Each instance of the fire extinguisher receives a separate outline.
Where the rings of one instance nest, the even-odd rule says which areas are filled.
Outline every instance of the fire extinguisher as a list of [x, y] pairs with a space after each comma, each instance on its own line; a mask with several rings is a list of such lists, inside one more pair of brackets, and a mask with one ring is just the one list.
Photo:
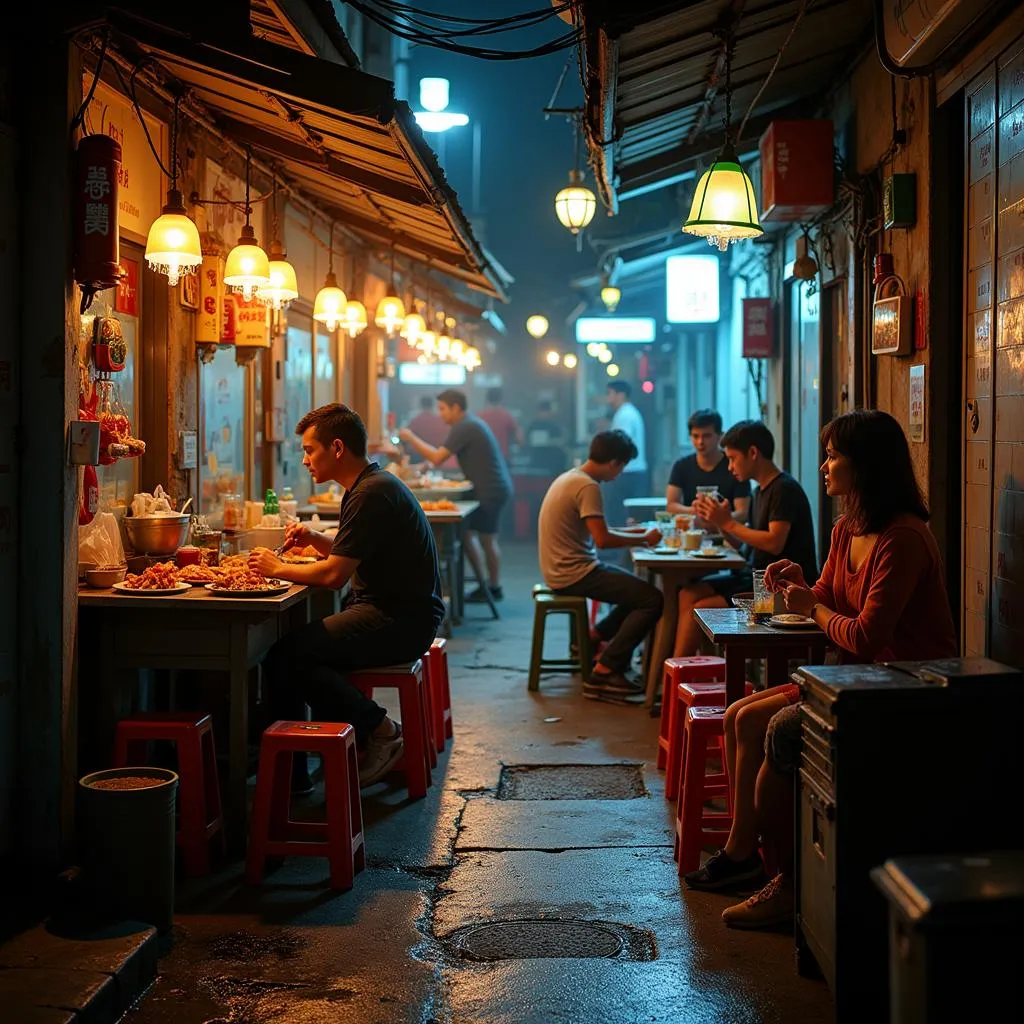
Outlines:
[[103, 134], [93, 134], [82, 137], [77, 147], [75, 175], [76, 205], [74, 277], [82, 290], [81, 313], [85, 312], [91, 304], [96, 292], [116, 286], [120, 282], [119, 249], [119, 182], [122, 152], [120, 144], [110, 136]]

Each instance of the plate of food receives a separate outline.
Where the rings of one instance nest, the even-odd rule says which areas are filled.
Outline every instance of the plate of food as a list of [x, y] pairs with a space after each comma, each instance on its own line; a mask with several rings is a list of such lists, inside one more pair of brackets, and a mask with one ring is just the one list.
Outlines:
[[292, 587], [289, 582], [275, 578], [269, 578], [248, 570], [233, 573], [220, 582], [206, 584], [205, 589], [214, 595], [237, 598], [269, 597], [286, 593]]
[[280, 557], [282, 561], [292, 564], [309, 564], [318, 561], [320, 557], [319, 552], [313, 545], [307, 545], [303, 547], [293, 547], [282, 553]]
[[681, 549], [669, 546], [660, 545], [652, 549], [653, 553], [660, 555], [678, 555]]
[[141, 573], [127, 575], [124, 581], [113, 584], [112, 589], [120, 593], [148, 596], [166, 596], [184, 593], [192, 588], [189, 583], [181, 581], [177, 578], [178, 569], [173, 562], [163, 562], [148, 567]]
[[189, 565], [178, 569], [176, 576], [178, 582], [183, 583], [204, 585], [211, 582], [218, 582], [226, 575], [225, 571], [213, 566], [201, 565]]
[[768, 619], [768, 624], [774, 626], [781, 628], [800, 629], [818, 629], [817, 623], [811, 618], [794, 613], [784, 613], [774, 615]]
[[711, 550], [695, 550], [691, 552], [692, 556], [696, 558], [707, 559], [720, 559], [726, 557], [726, 553], [720, 549], [715, 549]]

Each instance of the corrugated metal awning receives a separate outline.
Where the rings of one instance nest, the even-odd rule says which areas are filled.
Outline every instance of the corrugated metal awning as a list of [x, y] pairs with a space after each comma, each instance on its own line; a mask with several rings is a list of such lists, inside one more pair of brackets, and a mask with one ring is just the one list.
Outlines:
[[588, 67], [592, 70], [586, 112], [591, 151], [604, 200], [613, 208], [619, 200], [679, 181], [693, 173], [699, 160], [712, 154], [721, 146], [724, 103], [724, 46], [720, 31], [732, 23], [735, 41], [732, 64], [732, 127], [735, 132], [765, 80], [797, 17], [803, 14], [767, 86], [757, 100], [738, 148], [753, 147], [772, 116], [808, 115], [817, 100], [851, 67], [854, 56], [867, 45], [871, 24], [872, 0], [686, 0], [675, 10], [666, 11], [666, 4], [646, 4], [651, 16], [644, 20], [644, 3], [623, 6], [607, 22], [585, 24]]
[[176, 32], [120, 14], [110, 14], [111, 26], [156, 61], [210, 113], [228, 136], [283, 167], [283, 176], [351, 231], [489, 295], [505, 299], [498, 273], [491, 267], [407, 104], [395, 99], [392, 82], [254, 38], [232, 43], [230, 48], [195, 41]]

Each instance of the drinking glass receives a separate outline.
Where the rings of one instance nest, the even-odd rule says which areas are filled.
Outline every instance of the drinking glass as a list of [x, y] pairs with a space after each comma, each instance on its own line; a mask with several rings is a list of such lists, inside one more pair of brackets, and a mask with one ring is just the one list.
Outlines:
[[774, 611], [774, 594], [768, 590], [765, 584], [765, 570], [753, 570], [754, 614], [759, 617], [770, 617]]
[[655, 512], [655, 521], [659, 524], [667, 524], [672, 522], [673, 518], [673, 514], [665, 510], [659, 510]]

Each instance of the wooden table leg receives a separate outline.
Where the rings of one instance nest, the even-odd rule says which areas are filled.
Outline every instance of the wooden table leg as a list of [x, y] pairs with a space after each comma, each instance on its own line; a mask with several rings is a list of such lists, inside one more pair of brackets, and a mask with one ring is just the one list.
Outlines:
[[788, 664], [793, 652], [785, 650], [775, 650], [766, 655], [766, 688], [785, 684], [788, 680]]
[[750, 652], [735, 645], [726, 644], [724, 653], [726, 662], [726, 702], [727, 706], [740, 699], [744, 696], [746, 681], [746, 662]]
[[662, 584], [664, 603], [662, 615], [655, 629], [647, 671], [645, 701], [644, 706], [648, 708], [653, 706], [661, 681], [662, 669], [665, 659], [671, 657], [676, 634], [679, 605], [678, 601], [679, 585], [672, 577], [662, 575]]
[[247, 625], [240, 621], [232, 621], [230, 629], [230, 670], [229, 691], [230, 705], [228, 771], [228, 783], [224, 801], [225, 811], [226, 839], [232, 855], [244, 855], [247, 837], [247, 740], [248, 718], [248, 676]]

